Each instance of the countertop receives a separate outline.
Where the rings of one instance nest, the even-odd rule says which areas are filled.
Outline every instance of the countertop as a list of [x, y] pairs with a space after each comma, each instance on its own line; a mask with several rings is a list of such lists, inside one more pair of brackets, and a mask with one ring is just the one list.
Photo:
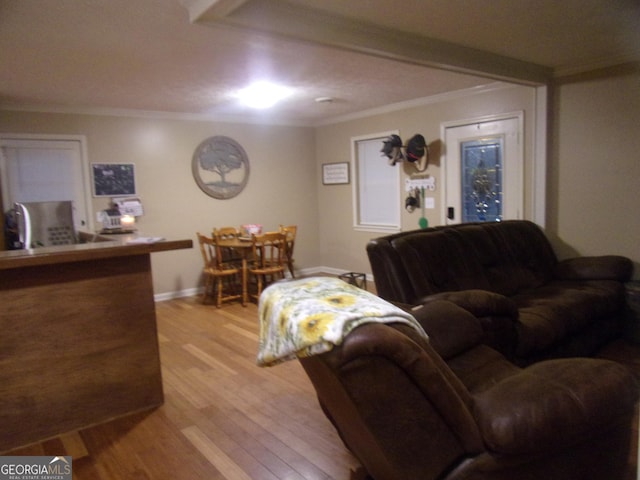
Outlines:
[[110, 236], [80, 232], [81, 243], [73, 245], [67, 245], [21, 250], [0, 251], [0, 270], [79, 261], [88, 261], [100, 258], [106, 258], [145, 254], [166, 251], [193, 248], [193, 243], [192, 239], [170, 240], [162, 240], [145, 243], [126, 243], [133, 239], [140, 238], [135, 235]]

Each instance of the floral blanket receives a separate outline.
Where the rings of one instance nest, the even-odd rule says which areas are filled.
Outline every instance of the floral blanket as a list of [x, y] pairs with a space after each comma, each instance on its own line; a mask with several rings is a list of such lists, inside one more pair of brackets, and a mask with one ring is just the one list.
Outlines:
[[270, 366], [299, 357], [310, 356], [331, 350], [335, 345], [339, 345], [349, 332], [358, 326], [370, 322], [390, 323], [399, 322], [410, 325], [426, 338], [426, 334], [415, 318], [403, 310], [366, 291], [336, 278], [328, 277], [313, 277], [273, 284], [263, 291], [259, 304], [260, 339], [257, 363], [261, 366]]

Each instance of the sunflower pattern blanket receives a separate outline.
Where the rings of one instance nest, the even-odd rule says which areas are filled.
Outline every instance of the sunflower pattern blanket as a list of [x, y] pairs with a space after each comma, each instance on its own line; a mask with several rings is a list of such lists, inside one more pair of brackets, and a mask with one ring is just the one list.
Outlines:
[[314, 277], [273, 284], [263, 291], [259, 304], [260, 338], [257, 364], [261, 366], [270, 366], [299, 357], [310, 356], [331, 350], [335, 345], [339, 345], [349, 332], [358, 326], [370, 322], [390, 323], [399, 322], [410, 325], [426, 338], [426, 333], [412, 315], [372, 294], [336, 278], [328, 277]]

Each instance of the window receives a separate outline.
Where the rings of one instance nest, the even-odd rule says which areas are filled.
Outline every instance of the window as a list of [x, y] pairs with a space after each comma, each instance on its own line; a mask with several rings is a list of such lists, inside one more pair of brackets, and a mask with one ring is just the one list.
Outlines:
[[503, 167], [502, 163], [503, 141], [501, 137], [463, 141], [461, 145], [462, 197], [462, 223], [477, 222], [494, 222], [502, 220], [502, 192], [503, 182], [502, 173]]
[[390, 166], [386, 157], [381, 154], [382, 142], [394, 132], [378, 134], [352, 138], [352, 170], [354, 174], [353, 190], [354, 204], [354, 227], [359, 230], [374, 231], [400, 231], [400, 166]]
[[92, 224], [89, 214], [91, 205], [88, 187], [88, 172], [84, 158], [86, 158], [85, 139], [79, 136], [57, 136], [8, 134], [0, 136], [0, 189], [5, 210], [11, 208], [14, 202], [58, 201], [69, 200], [73, 201], [75, 227], [79, 230], [92, 229]]

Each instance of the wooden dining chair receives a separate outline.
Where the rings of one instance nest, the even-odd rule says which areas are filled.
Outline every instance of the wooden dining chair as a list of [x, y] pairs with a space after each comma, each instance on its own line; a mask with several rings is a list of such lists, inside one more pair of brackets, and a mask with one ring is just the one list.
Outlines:
[[[214, 228], [212, 232], [212, 238], [220, 240], [228, 240], [240, 238], [240, 230], [234, 227], [221, 227], [219, 228]], [[242, 257], [237, 251], [232, 248], [222, 248], [221, 250], [223, 262], [229, 262], [240, 265], [242, 262]]]
[[257, 287], [256, 292], [253, 296], [258, 300], [264, 287], [276, 280], [284, 278], [284, 274], [286, 257], [286, 235], [280, 232], [267, 232], [267, 233], [252, 236], [252, 247], [253, 260], [249, 272], [257, 281]]
[[204, 263], [203, 273], [205, 276], [205, 283], [202, 301], [204, 304], [209, 296], [215, 297], [216, 306], [220, 308], [223, 302], [242, 298], [242, 294], [238, 287], [240, 284], [237, 278], [241, 272], [241, 268], [231, 263], [223, 262], [221, 252], [214, 239], [201, 234], [197, 233], [200, 248]]
[[280, 225], [279, 228], [280, 232], [285, 234], [285, 244], [286, 248], [285, 253], [286, 255], [285, 259], [290, 273], [292, 278], [295, 278], [295, 275], [293, 265], [294, 261], [293, 256], [294, 249], [297, 232], [297, 225]]
[[218, 228], [213, 228], [213, 236], [218, 236], [225, 239], [228, 238], [235, 238], [239, 237], [240, 233], [239, 229], [235, 227], [222, 227]]

